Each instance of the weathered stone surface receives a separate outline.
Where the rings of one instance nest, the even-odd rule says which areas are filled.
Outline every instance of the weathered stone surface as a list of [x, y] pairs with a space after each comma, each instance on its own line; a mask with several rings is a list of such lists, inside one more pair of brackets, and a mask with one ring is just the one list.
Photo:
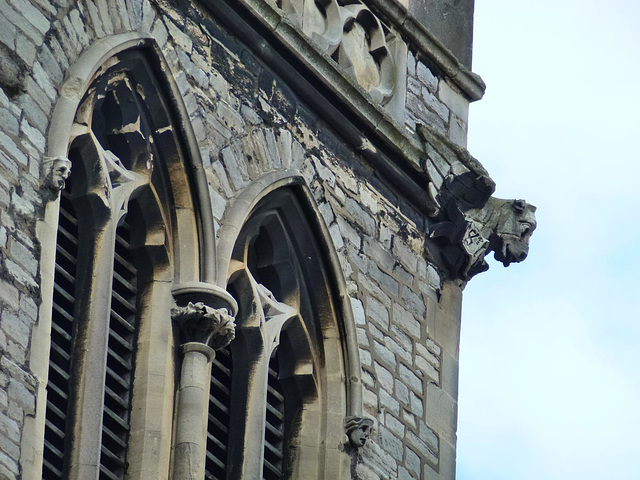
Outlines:
[[[178, 192], [182, 202], [194, 200], [201, 215], [209, 215], [215, 235], [231, 224], [240, 227], [247, 218], [231, 217], [239, 202], [251, 211], [246, 192], [273, 187], [266, 178], [279, 178], [310, 195], [304, 203], [305, 214], [318, 217], [328, 233], [332, 265], [343, 278], [346, 291], [334, 292], [354, 316], [354, 351], [361, 364], [362, 405], [358, 405], [381, 422], [366, 445], [348, 459], [357, 478], [435, 478], [449, 480], [455, 444], [459, 295], [447, 295], [476, 270], [478, 256], [463, 226], [492, 224], [497, 233], [491, 246], [507, 264], [520, 259], [526, 252], [523, 225], [534, 226], [530, 207], [495, 224], [484, 216], [494, 205], [492, 185], [483, 169], [460, 146], [466, 142], [468, 102], [450, 73], [413, 44], [397, 50], [388, 46], [408, 38], [385, 12], [353, 1], [333, 5], [349, 10], [345, 16], [326, 14], [314, 19], [349, 19], [346, 31], [340, 22], [336, 44], [309, 35], [315, 46], [302, 57], [309, 64], [300, 72], [313, 87], [328, 79], [353, 78], [345, 84], [361, 103], [349, 103], [351, 96], [332, 104], [347, 119], [339, 124], [313, 108], [307, 92], [268, 62], [273, 42], [253, 45], [247, 32], [237, 32], [205, 8], [219, 8], [214, 4], [136, 1], [52, 2], [45, 0], [0, 0], [0, 165], [0, 421], [0, 476], [12, 477], [21, 470], [21, 438], [35, 406], [32, 345], [50, 333], [33, 334], [50, 313], [38, 309], [53, 281], [40, 259], [55, 256], [53, 239], [35, 235], [36, 225], [54, 204], [46, 198], [48, 134], [60, 127], [51, 123], [60, 94], [82, 97], [85, 92], [64, 90], [71, 71], [103, 37], [136, 30], [152, 36], [168, 64], [156, 70], [176, 84], [177, 104], [184, 104], [185, 117], [179, 120], [190, 128], [177, 133], [183, 143], [194, 143], [192, 152], [177, 162], [188, 166], [188, 174], [201, 175], [208, 190], [201, 199], [196, 192]], [[388, 166], [405, 170], [417, 178], [419, 194], [433, 199], [438, 211], [432, 218], [408, 199], [408, 185], [389, 180]], [[393, 60], [404, 69], [393, 73], [403, 86], [393, 92], [382, 91], [390, 79], [376, 78], [384, 69], [381, 51], [389, 57], [401, 52], [404, 58]], [[154, 244], [189, 241], [195, 249], [202, 248], [200, 234], [180, 232], [163, 240], [163, 233], [153, 237]], [[306, 42], [286, 21], [277, 28], [282, 41]], [[383, 113], [380, 105], [399, 92], [406, 107]], [[364, 31], [379, 48], [372, 64], [372, 52], [358, 35]], [[389, 113], [406, 126], [389, 137]], [[172, 412], [173, 393], [154, 397]], [[316, 56], [317, 46], [336, 49], [333, 58]], [[327, 36], [328, 30], [313, 30], [314, 22], [308, 19], [297, 26]], [[348, 139], [352, 120], [361, 137], [359, 143]], [[461, 265], [449, 246], [467, 252]], [[392, 163], [378, 164], [374, 155], [387, 155]], [[199, 263], [211, 262], [211, 258], [199, 251]], [[429, 125], [429, 134], [421, 134], [420, 123]], [[307, 7], [318, 10], [323, 5], [309, 1]], [[261, 12], [273, 12], [268, 1]], [[272, 21], [265, 17], [251, 22]]]

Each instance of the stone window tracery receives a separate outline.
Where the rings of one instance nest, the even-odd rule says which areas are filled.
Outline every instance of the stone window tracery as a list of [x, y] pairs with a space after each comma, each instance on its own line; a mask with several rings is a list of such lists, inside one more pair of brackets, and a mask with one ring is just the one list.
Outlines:
[[[51, 344], [42, 479], [123, 479], [142, 468], [141, 449], [128, 448], [134, 442], [144, 442], [149, 433], [146, 420], [132, 413], [146, 410], [153, 401], [166, 411], [166, 399], [159, 402], [149, 393], [156, 387], [155, 396], [172, 387], [173, 380], [165, 374], [162, 386], [148, 376], [154, 349], [171, 352], [172, 333], [169, 313], [171, 300], [170, 283], [175, 277], [173, 228], [180, 206], [190, 202], [188, 192], [171, 189], [171, 179], [181, 174], [172, 164], [182, 164], [181, 140], [151, 66], [142, 51], [130, 50], [110, 59], [96, 74], [76, 112], [68, 154], [71, 164], [71, 172], [61, 198], [54, 284]], [[165, 305], [164, 326], [152, 315], [157, 297], [163, 297]], [[170, 446], [170, 418], [159, 444]], [[151, 329], [161, 340], [160, 344], [149, 343]], [[169, 354], [163, 367], [168, 372], [173, 356]], [[159, 415], [157, 422], [166, 422], [166, 416]], [[186, 240], [195, 236], [185, 232]]]
[[[206, 478], [255, 478], [274, 479], [301, 478], [300, 466], [311, 461], [318, 465], [329, 460], [322, 443], [331, 444], [332, 439], [327, 437], [327, 430], [334, 419], [339, 419], [338, 431], [342, 430], [345, 409], [346, 384], [344, 374], [344, 363], [333, 290], [325, 261], [304, 208], [291, 189], [280, 189], [265, 197], [256, 207], [244, 225], [236, 241], [230, 266], [228, 291], [239, 301], [236, 338], [230, 345], [233, 368], [229, 402], [230, 423], [227, 464], [229, 470]], [[221, 438], [224, 434], [216, 422], [209, 422], [209, 436]], [[219, 450], [211, 447], [210, 453], [215, 456]], [[212, 376], [219, 377], [214, 365]]]

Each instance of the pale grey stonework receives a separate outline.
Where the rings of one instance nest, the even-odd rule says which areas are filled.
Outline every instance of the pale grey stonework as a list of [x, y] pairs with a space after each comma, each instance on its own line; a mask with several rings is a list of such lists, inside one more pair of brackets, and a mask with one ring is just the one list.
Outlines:
[[[322, 374], [331, 395], [321, 411], [306, 412], [292, 472], [300, 478], [412, 479], [455, 480], [459, 342], [462, 290], [467, 281], [487, 268], [484, 256], [492, 251], [506, 265], [524, 260], [535, 223], [534, 208], [525, 202], [491, 198], [495, 186], [484, 169], [465, 149], [469, 103], [481, 97], [485, 84], [470, 70], [470, 8], [455, 11], [468, 44], [453, 44], [452, 25], [446, 21], [433, 37], [415, 0], [408, 10], [397, 1], [341, 2], [241, 0], [189, 2], [137, 0], [95, 1], [0, 0], [0, 135], [0, 479], [41, 479], [59, 192], [47, 181], [52, 158], [64, 158], [83, 125], [71, 124], [91, 82], [115, 64], [121, 53], [141, 49], [150, 61], [175, 115], [167, 131], [177, 131], [184, 169], [170, 175], [183, 175], [179, 203], [188, 198], [193, 205], [173, 205], [179, 224], [192, 227], [175, 232], [176, 250], [187, 251], [171, 279], [158, 270], [159, 295], [150, 305], [167, 341], [159, 350], [141, 333], [140, 348], [148, 354], [139, 378], [162, 378], [154, 397], [137, 396], [148, 422], [141, 427], [143, 441], [130, 446], [131, 479], [191, 478], [186, 470], [204, 456], [205, 437], [189, 430], [190, 421], [204, 412], [205, 401], [189, 372], [209, 372], [211, 359], [206, 341], [181, 342], [170, 330], [170, 305], [181, 296], [170, 290], [178, 277], [208, 284], [232, 311], [226, 288], [237, 265], [234, 247], [243, 226], [271, 192], [295, 191], [308, 228], [326, 257], [320, 268], [334, 296], [326, 304], [337, 325], [322, 324], [323, 341]], [[272, 297], [252, 278], [253, 290], [235, 291], [236, 301], [260, 302], [264, 318], [275, 307], [295, 318], [285, 300]], [[344, 423], [350, 417], [373, 427], [360, 447], [350, 440]], [[309, 460], [319, 456], [306, 448], [321, 423], [325, 429], [322, 469]], [[201, 407], [198, 413], [174, 400], [178, 388], [190, 389]], [[107, 162], [112, 189], [126, 183], [119, 175], [128, 171], [115, 160]], [[178, 350], [181, 343], [199, 343], [186, 358]], [[148, 245], [164, 245], [160, 230], [146, 240]], [[246, 472], [262, 469], [249, 457]], [[263, 448], [248, 441], [243, 446], [246, 452]], [[181, 429], [181, 440], [171, 437], [173, 428]], [[377, 44], [358, 43], [359, 35]], [[72, 478], [86, 480], [72, 468]]]

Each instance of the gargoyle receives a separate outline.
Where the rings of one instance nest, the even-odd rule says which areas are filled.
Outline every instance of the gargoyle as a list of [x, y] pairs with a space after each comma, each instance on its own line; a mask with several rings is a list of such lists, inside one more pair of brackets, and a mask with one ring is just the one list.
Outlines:
[[433, 224], [429, 237], [444, 243], [440, 248], [440, 257], [452, 276], [466, 280], [481, 272], [486, 271], [489, 267], [484, 257], [493, 251], [495, 259], [507, 266], [524, 260], [528, 253], [530, 237], [536, 226], [535, 212], [536, 208], [522, 200], [507, 200], [491, 197], [483, 207], [460, 212], [452, 201], [447, 211], [449, 220]]
[[527, 257], [530, 238], [537, 225], [535, 217], [536, 207], [527, 203], [523, 200], [507, 200], [491, 197], [485, 206], [481, 209], [474, 209], [466, 212], [465, 216], [468, 220], [468, 226], [462, 241], [462, 245], [470, 258], [466, 272], [470, 276], [488, 269], [488, 265], [483, 258], [493, 250], [495, 259], [499, 261], [506, 267], [513, 263], [521, 262]]

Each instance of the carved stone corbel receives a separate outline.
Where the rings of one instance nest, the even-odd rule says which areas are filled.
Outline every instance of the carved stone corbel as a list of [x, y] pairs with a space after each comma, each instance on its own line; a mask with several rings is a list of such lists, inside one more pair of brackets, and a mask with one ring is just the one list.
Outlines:
[[43, 184], [43, 199], [44, 203], [57, 199], [59, 194], [65, 187], [65, 182], [70, 176], [72, 164], [68, 158], [63, 157], [44, 158], [44, 170], [45, 174]]
[[373, 418], [364, 416], [350, 416], [345, 418], [344, 424], [346, 433], [349, 439], [349, 443], [355, 448], [359, 448], [363, 447], [370, 436], [374, 423]]

